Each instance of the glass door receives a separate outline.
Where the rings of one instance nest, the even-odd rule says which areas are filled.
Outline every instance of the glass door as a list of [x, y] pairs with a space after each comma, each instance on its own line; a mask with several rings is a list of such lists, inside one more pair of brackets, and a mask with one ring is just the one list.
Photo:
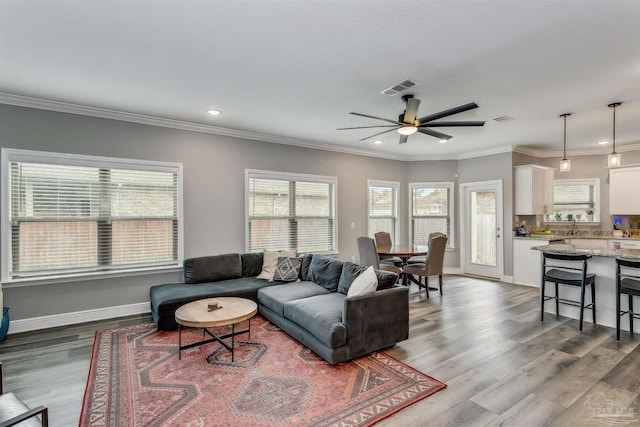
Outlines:
[[462, 184], [464, 188], [463, 195], [464, 199], [462, 214], [464, 231], [463, 235], [464, 239], [465, 271], [466, 273], [495, 278], [500, 278], [502, 274], [502, 222], [501, 181], [492, 181], [491, 182]]

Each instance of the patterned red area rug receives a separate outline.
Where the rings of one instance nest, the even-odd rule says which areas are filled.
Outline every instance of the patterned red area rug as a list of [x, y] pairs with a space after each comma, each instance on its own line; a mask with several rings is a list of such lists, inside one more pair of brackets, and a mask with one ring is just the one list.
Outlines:
[[[369, 426], [446, 387], [446, 385], [380, 352], [332, 366], [265, 319], [258, 316], [251, 320], [251, 334], [237, 337], [234, 361], [230, 359], [230, 352], [216, 342], [184, 350], [180, 361], [177, 353], [178, 333], [157, 331], [151, 322], [97, 332], [79, 426], [350, 426]], [[202, 340], [202, 329], [183, 329], [183, 344]]]

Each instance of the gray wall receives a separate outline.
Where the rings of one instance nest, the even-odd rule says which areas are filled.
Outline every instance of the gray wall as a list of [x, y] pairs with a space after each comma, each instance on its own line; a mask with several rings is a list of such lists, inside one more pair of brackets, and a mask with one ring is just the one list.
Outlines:
[[[338, 239], [339, 259], [348, 260], [357, 255], [356, 237], [367, 234], [367, 179], [395, 181], [400, 183], [399, 211], [401, 227], [398, 241], [408, 243], [408, 182], [455, 181], [455, 226], [458, 231], [458, 182], [503, 179], [505, 228], [513, 228], [509, 222], [512, 216], [512, 188], [511, 153], [468, 160], [405, 162], [276, 144], [63, 113], [0, 104], [0, 147], [149, 160], [180, 162], [184, 164], [184, 205], [185, 257], [244, 251], [245, 169], [255, 169], [334, 176], [338, 177]], [[155, 284], [181, 281], [181, 272], [174, 272], [123, 277], [4, 288], [5, 305], [11, 307], [11, 316], [14, 320], [138, 303], [148, 301], [149, 287]], [[445, 263], [446, 267], [459, 267], [459, 254], [457, 250], [446, 254]], [[511, 274], [511, 242], [505, 239], [505, 274]], [[458, 249], [460, 236], [456, 231], [455, 244]]]
[[[405, 182], [404, 162], [275, 144], [90, 117], [28, 108], [0, 105], [0, 147], [162, 161], [181, 162], [184, 166], [184, 205], [185, 257], [244, 251], [245, 169], [258, 169], [334, 176], [338, 177], [338, 246], [340, 259], [357, 258], [356, 237], [367, 234], [367, 179], [374, 179]], [[151, 285], [181, 280], [181, 274], [177, 272], [107, 279], [4, 288], [5, 305], [10, 307], [12, 320], [130, 304], [148, 301], [148, 290]]]
[[513, 268], [512, 257], [513, 249], [512, 245], [513, 229], [513, 173], [512, 152], [461, 160], [460, 159], [458, 168], [460, 172], [459, 183], [466, 183], [483, 181], [498, 180], [502, 180], [503, 202], [503, 231], [501, 235], [503, 236], [503, 257], [504, 275], [509, 276], [513, 275]]

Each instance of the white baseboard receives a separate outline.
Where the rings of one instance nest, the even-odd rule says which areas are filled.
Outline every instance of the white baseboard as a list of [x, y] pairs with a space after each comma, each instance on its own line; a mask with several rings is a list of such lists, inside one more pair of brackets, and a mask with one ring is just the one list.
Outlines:
[[109, 319], [137, 314], [150, 313], [150, 302], [139, 303], [74, 312], [24, 319], [11, 320], [8, 334], [26, 332], [36, 330], [82, 323], [100, 320]]
[[458, 275], [462, 275], [463, 273], [462, 269], [458, 267], [443, 267], [443, 273], [445, 274]]
[[501, 279], [499, 279], [503, 282], [508, 283], [513, 283], [514, 281], [513, 276], [511, 276], [503, 275]]

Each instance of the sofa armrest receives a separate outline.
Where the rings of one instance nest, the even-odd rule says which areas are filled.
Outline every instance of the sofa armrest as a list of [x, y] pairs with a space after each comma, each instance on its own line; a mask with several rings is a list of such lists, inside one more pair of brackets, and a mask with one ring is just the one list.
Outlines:
[[345, 298], [343, 309], [342, 320], [347, 329], [347, 338], [351, 357], [355, 357], [390, 346], [398, 342], [408, 338], [409, 326], [409, 291], [407, 287], [399, 286], [382, 290], [369, 294]]

